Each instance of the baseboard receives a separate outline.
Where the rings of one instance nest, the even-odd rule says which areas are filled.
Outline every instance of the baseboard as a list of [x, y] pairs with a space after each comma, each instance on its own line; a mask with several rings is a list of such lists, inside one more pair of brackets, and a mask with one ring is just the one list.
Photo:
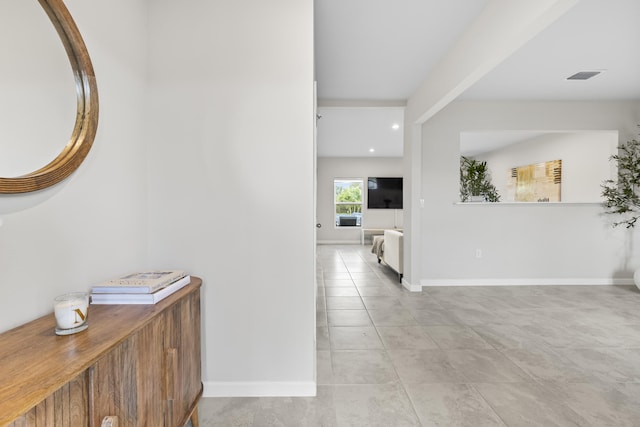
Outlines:
[[204, 383], [203, 397], [303, 397], [316, 396], [317, 388], [315, 382], [224, 382], [210, 381]]
[[401, 281], [403, 287], [409, 291], [414, 292], [421, 292], [422, 290], [422, 285], [414, 285], [409, 282], [403, 277]]
[[321, 245], [352, 245], [356, 244], [360, 245], [361, 244], [361, 240], [318, 240], [317, 239], [316, 244]]
[[632, 285], [634, 284], [633, 278], [596, 278], [592, 279], [586, 278], [573, 278], [569, 279], [565, 278], [560, 279], [550, 278], [536, 279], [424, 279], [420, 280], [421, 286], [425, 287], [440, 286], [531, 286], [536, 285], [540, 286], [549, 285]]

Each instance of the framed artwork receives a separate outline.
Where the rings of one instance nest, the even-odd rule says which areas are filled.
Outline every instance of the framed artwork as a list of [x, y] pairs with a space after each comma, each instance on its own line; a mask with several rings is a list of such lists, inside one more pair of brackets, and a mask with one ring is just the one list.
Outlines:
[[509, 172], [509, 176], [507, 180], [507, 186], [508, 198], [514, 201], [523, 202], [561, 202], [562, 160], [553, 160], [550, 161], [511, 168]]

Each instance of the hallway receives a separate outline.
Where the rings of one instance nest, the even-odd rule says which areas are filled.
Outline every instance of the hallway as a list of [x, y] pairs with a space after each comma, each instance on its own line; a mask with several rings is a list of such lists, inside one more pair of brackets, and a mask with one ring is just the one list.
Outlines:
[[635, 426], [640, 425], [640, 313], [640, 294], [634, 287], [614, 286], [430, 287], [419, 293], [409, 293], [398, 284], [397, 275], [386, 266], [378, 264], [368, 245], [322, 246], [317, 250], [317, 366], [318, 396], [314, 398], [204, 398], [200, 406], [201, 425], [208, 426], [459, 426]]

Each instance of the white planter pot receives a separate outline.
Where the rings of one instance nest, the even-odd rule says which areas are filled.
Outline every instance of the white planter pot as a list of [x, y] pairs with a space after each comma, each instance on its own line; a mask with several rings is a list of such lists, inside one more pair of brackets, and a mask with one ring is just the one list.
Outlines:
[[640, 291], [640, 268], [636, 270], [635, 270], [633, 278], [636, 286]]

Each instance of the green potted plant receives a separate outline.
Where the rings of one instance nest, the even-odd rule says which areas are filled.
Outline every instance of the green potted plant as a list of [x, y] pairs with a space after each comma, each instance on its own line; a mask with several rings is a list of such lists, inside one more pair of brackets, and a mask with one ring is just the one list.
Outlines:
[[[607, 180], [602, 183], [602, 195], [605, 200], [606, 213], [619, 216], [619, 220], [612, 223], [614, 227], [623, 225], [628, 229], [634, 228], [640, 216], [640, 141], [633, 139], [618, 147], [619, 153], [609, 158], [617, 163], [617, 180]], [[637, 288], [640, 289], [640, 268], [634, 272], [634, 281]]]
[[491, 178], [486, 161], [481, 161], [463, 156], [460, 157], [460, 198], [462, 202], [476, 201], [489, 202], [500, 202], [500, 196], [496, 188], [491, 182]]
[[619, 153], [609, 158], [617, 162], [617, 180], [606, 180], [602, 185], [603, 190], [602, 195], [605, 199], [606, 213], [621, 216], [621, 219], [613, 223], [614, 227], [624, 224], [626, 228], [633, 228], [640, 216], [640, 142], [634, 139], [618, 147]]

